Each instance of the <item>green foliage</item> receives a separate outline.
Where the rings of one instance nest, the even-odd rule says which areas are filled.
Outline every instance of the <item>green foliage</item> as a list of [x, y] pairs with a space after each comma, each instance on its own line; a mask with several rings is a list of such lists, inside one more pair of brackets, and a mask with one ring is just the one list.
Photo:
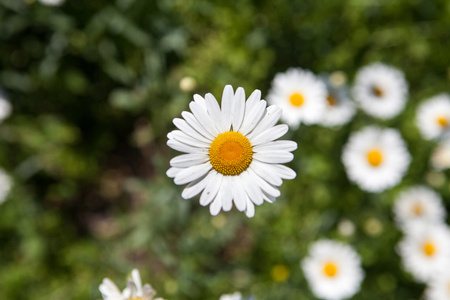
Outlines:
[[[415, 109], [422, 99], [449, 90], [448, 50], [450, 46], [450, 5], [444, 0], [389, 1], [383, 0], [304, 1], [132, 0], [67, 1], [60, 7], [45, 6], [33, 0], [0, 0], [0, 84], [13, 105], [14, 114], [0, 126], [0, 163], [14, 178], [15, 184], [9, 198], [0, 208], [0, 299], [101, 299], [98, 287], [104, 277], [110, 277], [123, 289], [127, 274], [134, 267], [140, 269], [144, 281], [151, 283], [161, 296], [170, 299], [218, 299], [220, 295], [238, 290], [257, 299], [313, 299], [299, 265], [310, 243], [322, 237], [341, 240], [355, 247], [362, 257], [366, 277], [361, 290], [353, 299], [417, 299], [423, 291], [401, 268], [395, 246], [400, 236], [393, 223], [391, 209], [394, 196], [405, 185], [429, 183], [445, 197], [447, 207], [450, 194], [448, 174], [429, 170], [428, 158], [435, 144], [421, 140], [414, 123]], [[360, 66], [379, 60], [404, 70], [410, 85], [410, 98], [404, 114], [390, 121], [381, 122], [359, 113], [352, 124], [336, 130], [306, 125], [287, 136], [300, 144], [291, 167], [297, 171], [297, 179], [282, 184], [282, 195], [276, 203], [258, 206], [254, 219], [248, 219], [236, 210], [213, 217], [196, 200], [181, 200], [181, 188], [164, 175], [174, 153], [165, 145], [167, 132], [173, 129], [172, 119], [186, 109], [193, 93], [211, 92], [219, 98], [225, 84], [244, 87], [249, 92], [259, 88], [265, 96], [275, 73], [298, 66], [319, 72], [345, 71], [351, 79]], [[340, 159], [342, 146], [351, 132], [368, 124], [398, 127], [408, 144], [413, 160], [402, 186], [378, 195], [364, 193], [347, 180]], [[337, 228], [343, 220], [350, 220], [357, 227], [353, 235], [343, 236]], [[273, 268], [278, 265], [286, 267], [290, 276], [283, 282], [274, 281]], [[189, 85], [179, 83], [189, 77]]]

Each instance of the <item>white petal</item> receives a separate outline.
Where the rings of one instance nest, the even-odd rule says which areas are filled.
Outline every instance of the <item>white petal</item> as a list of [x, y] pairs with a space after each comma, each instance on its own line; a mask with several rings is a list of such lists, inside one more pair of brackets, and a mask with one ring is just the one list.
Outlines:
[[209, 148], [210, 144], [201, 141], [193, 138], [179, 130], [174, 130], [167, 135], [169, 139], [174, 139], [187, 145], [195, 147], [202, 147]]
[[233, 131], [239, 131], [239, 129], [242, 123], [245, 111], [245, 92], [243, 88], [239, 87], [236, 91], [233, 102], [232, 117], [232, 121]]
[[212, 167], [212, 165], [208, 162], [200, 165], [196, 165], [182, 170], [175, 176], [174, 181], [175, 184], [180, 185], [193, 181], [201, 177], [207, 173]]
[[192, 113], [184, 111], [181, 113], [183, 117], [191, 127], [192, 127], [204, 136], [211, 140], [211, 141], [214, 140], [215, 136], [205, 129], [203, 125], [202, 126]]
[[276, 198], [267, 194], [264, 192], [263, 191], [264, 200], [270, 203], [272, 203], [276, 202]]
[[180, 155], [175, 157], [170, 160], [170, 164], [172, 167], [181, 168], [185, 168], [204, 163], [208, 161], [209, 161], [209, 156], [205, 154], [199, 153], [194, 153], [192, 154], [186, 154]]
[[214, 122], [211, 118], [206, 111], [206, 110], [202, 109], [200, 105], [194, 102], [191, 102], [189, 106], [193, 114], [198, 121], [208, 132], [214, 136], [218, 136], [219, 132]]
[[270, 128], [264, 131], [254, 138], [250, 139], [249, 139], [253, 147], [258, 145], [267, 143], [272, 141], [282, 136], [287, 133], [289, 127], [285, 124], [281, 124]]
[[206, 104], [208, 112], [211, 118], [215, 123], [220, 132], [222, 132], [226, 131], [223, 127], [222, 119], [222, 115], [217, 101], [213, 95], [209, 93], [205, 95], [206, 103]]
[[254, 153], [253, 158], [259, 161], [272, 164], [285, 163], [292, 161], [293, 157], [295, 156], [291, 153], [286, 151], [266, 151], [262, 152]]
[[178, 168], [172, 167], [167, 170], [166, 175], [170, 178], [174, 178], [178, 173], [179, 172], [183, 169], [182, 168]]
[[140, 275], [138, 270], [137, 269], [133, 269], [131, 273], [132, 278], [136, 286], [137, 290], [138, 291], [142, 291], [142, 284]]
[[254, 205], [247, 196], [247, 204], [246, 208], [245, 213], [248, 218], [250, 218], [254, 217], [255, 212], [255, 208]]
[[247, 136], [250, 140], [258, 135], [262, 132], [275, 125], [278, 121], [281, 116], [282, 112], [282, 109], [277, 106], [274, 105], [267, 107], [266, 114], [256, 126], [252, 132]]
[[241, 183], [240, 178], [236, 178], [233, 183], [234, 183], [232, 188], [233, 196], [233, 200], [237, 209], [240, 211], [244, 211], [246, 207], [246, 195], [245, 190]]
[[204, 176], [203, 176], [189, 183], [184, 190], [183, 190], [181, 195], [183, 199], [189, 199], [199, 194], [204, 189], [211, 178], [212, 178], [213, 174], [211, 172]]
[[274, 186], [279, 186], [282, 184], [282, 180], [280, 176], [276, 173], [274, 173], [272, 168], [270, 164], [262, 163], [258, 161], [254, 160], [249, 166], [255, 174], [270, 184]]
[[196, 153], [203, 152], [207, 153], [208, 150], [204, 148], [192, 147], [173, 139], [167, 141], [167, 145], [173, 149], [181, 152], [190, 153]]
[[211, 180], [209, 180], [207, 184], [200, 197], [200, 205], [205, 206], [210, 204], [211, 202], [216, 196], [221, 186], [223, 175], [218, 173], [214, 170], [210, 171], [212, 172], [209, 172], [213, 174]]
[[207, 108], [206, 103], [205, 104], [205, 99], [201, 96], [198, 94], [194, 94], [194, 96], [193, 97], [195, 102], [200, 105], [200, 107], [204, 109], [206, 112]]
[[109, 297], [111, 298], [117, 296], [121, 296], [122, 294], [121, 292], [113, 282], [108, 278], [104, 278], [102, 282], [99, 287], [99, 291], [101, 292], [103, 296]]
[[259, 152], [276, 150], [293, 151], [297, 149], [297, 143], [293, 141], [287, 140], [279, 140], [271, 142], [265, 144], [261, 144], [253, 147], [253, 151], [255, 152]]
[[234, 176], [224, 176], [223, 178], [221, 190], [223, 191], [222, 194], [223, 210], [226, 211], [230, 211], [232, 207], [232, 203], [233, 195], [231, 190], [230, 190], [233, 185], [235, 178]]
[[224, 131], [229, 131], [231, 128], [233, 112], [232, 113], [233, 105], [234, 92], [231, 85], [226, 85], [223, 91], [221, 103], [222, 117], [224, 118], [222, 119]]
[[246, 170], [241, 175], [243, 184], [249, 199], [254, 203], [258, 205], [262, 204], [263, 202], [263, 197], [262, 192], [258, 185], [257, 184], [249, 174]]
[[281, 178], [289, 180], [294, 179], [296, 176], [296, 172], [294, 171], [290, 168], [283, 165], [271, 165], [273, 166], [271, 167], [276, 169], [276, 171]]
[[210, 213], [212, 216], [216, 216], [220, 211], [222, 207], [222, 195], [219, 195], [218, 193], [218, 195], [214, 200], [210, 206], [209, 209], [210, 209]]
[[173, 121], [173, 122], [178, 129], [195, 139], [199, 140], [205, 143], [211, 143], [211, 140], [205, 137], [198, 132], [192, 127], [184, 120], [179, 118], [175, 118]]
[[251, 132], [260, 121], [264, 114], [266, 107], [266, 101], [262, 100], [261, 100], [252, 107], [248, 109], [246, 109], [246, 113], [244, 119], [244, 120], [241, 126], [240, 131], [243, 135], [246, 135]]
[[264, 180], [258, 176], [254, 172], [251, 168], [248, 169], [248, 171], [254, 180], [258, 185], [261, 189], [261, 190], [271, 196], [276, 197], [280, 196], [280, 191], [275, 187], [271, 185]]

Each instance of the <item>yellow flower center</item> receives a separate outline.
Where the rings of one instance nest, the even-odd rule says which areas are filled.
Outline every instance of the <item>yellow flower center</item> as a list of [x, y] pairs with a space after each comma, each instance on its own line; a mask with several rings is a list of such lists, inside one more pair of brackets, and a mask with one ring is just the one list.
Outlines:
[[379, 166], [382, 162], [383, 158], [382, 153], [378, 150], [372, 150], [367, 153], [367, 157], [369, 164], [375, 167]]
[[330, 262], [329, 262], [324, 266], [323, 270], [324, 274], [329, 277], [334, 277], [337, 273], [337, 267], [334, 263]]
[[331, 95], [328, 95], [327, 97], [327, 101], [330, 106], [335, 106], [337, 105], [337, 101], [336, 98]]
[[253, 153], [251, 144], [245, 136], [238, 132], [229, 131], [220, 134], [215, 138], [210, 147], [209, 152], [210, 162], [215, 170], [225, 175], [238, 175], [248, 168], [252, 160]]
[[379, 87], [375, 85], [375, 86], [372, 87], [372, 93], [377, 97], [382, 97], [384, 93], [382, 89]]
[[138, 297], [136, 298], [131, 298], [128, 300], [144, 300], [142, 298]]
[[428, 242], [424, 244], [423, 249], [424, 253], [428, 256], [432, 256], [435, 252], [435, 247], [432, 242]]
[[293, 93], [289, 98], [290, 103], [294, 106], [298, 107], [302, 106], [304, 102], [304, 98], [302, 94], [298, 93]]
[[417, 216], [419, 216], [423, 214], [423, 208], [421, 204], [419, 203], [415, 203], [412, 208], [413, 213]]
[[437, 123], [443, 128], [447, 127], [449, 125], [448, 123], [448, 119], [446, 117], [440, 116], [442, 117], [438, 117], [436, 120]]

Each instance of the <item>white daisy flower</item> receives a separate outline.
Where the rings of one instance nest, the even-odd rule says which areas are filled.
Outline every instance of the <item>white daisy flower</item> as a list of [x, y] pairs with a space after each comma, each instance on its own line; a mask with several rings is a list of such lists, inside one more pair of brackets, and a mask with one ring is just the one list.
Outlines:
[[450, 168], [450, 138], [445, 138], [447, 139], [442, 140], [434, 150], [431, 156], [430, 162], [432, 167], [437, 170], [442, 170]]
[[445, 270], [437, 274], [429, 281], [425, 294], [427, 300], [446, 300], [450, 299], [450, 266], [448, 266], [442, 269], [446, 269]]
[[407, 228], [407, 223], [412, 221], [437, 222], [444, 222], [446, 211], [440, 195], [428, 187], [422, 186], [414, 186], [403, 191], [396, 199], [393, 209], [396, 221], [400, 226], [403, 229]]
[[369, 115], [382, 119], [389, 119], [398, 115], [404, 109], [408, 95], [408, 85], [404, 75], [401, 71], [393, 67], [380, 63], [375, 63], [364, 67], [357, 72], [353, 92], [353, 96], [363, 110]]
[[408, 223], [405, 237], [401, 240], [398, 246], [398, 251], [401, 257], [404, 268], [413, 275], [416, 280], [420, 282], [427, 282], [436, 274], [443, 270], [450, 262], [450, 230], [443, 224], [429, 223], [417, 221]]
[[391, 129], [382, 129], [377, 127], [369, 126], [351, 135], [343, 150], [342, 159], [344, 165], [349, 179], [354, 182], [363, 190], [370, 192], [379, 192], [392, 187], [399, 183], [407, 170], [411, 159], [405, 144], [397, 130]]
[[288, 130], [288, 126], [284, 124], [275, 126], [281, 115], [281, 109], [276, 106], [266, 107], [266, 101], [260, 99], [261, 94], [259, 90], [255, 90], [246, 102], [244, 88], [237, 88], [235, 95], [231, 86], [227, 85], [224, 89], [221, 108], [212, 94], [206, 94], [205, 98], [194, 94], [194, 100], [189, 105], [193, 113], [182, 112], [183, 119], [176, 118], [173, 122], [179, 128], [168, 134], [168, 144], [172, 149], [187, 153], [173, 158], [170, 162], [171, 167], [166, 174], [173, 179], [176, 185], [189, 184], [182, 192], [182, 198], [189, 199], [201, 193], [200, 204], [204, 206], [211, 204], [210, 211], [212, 215], [217, 215], [222, 208], [225, 212], [231, 210], [233, 201], [238, 211], [244, 211], [248, 217], [253, 217], [255, 210], [254, 205], [261, 205], [265, 200], [271, 203], [281, 194], [278, 188], [282, 183], [282, 179], [293, 179], [297, 175], [293, 170], [280, 164], [290, 162], [293, 158], [292, 152], [298, 147], [294, 141], [274, 141], [284, 135]]
[[355, 106], [353, 102], [349, 98], [347, 86], [341, 85], [336, 86], [332, 80], [332, 75], [330, 76], [321, 76], [321, 78], [326, 85], [327, 89], [327, 106], [322, 119], [320, 122], [323, 126], [331, 127], [343, 125], [347, 123], [351, 120], [355, 113]]
[[449, 127], [450, 123], [450, 96], [447, 94], [440, 94], [429, 99], [424, 102], [419, 106], [417, 110], [417, 114], [416, 123], [419, 130], [424, 138], [430, 140], [442, 137]]
[[327, 106], [326, 101], [327, 92], [325, 84], [314, 75], [311, 71], [298, 68], [290, 68], [284, 73], [277, 73], [273, 81], [271, 88], [267, 97], [269, 103], [277, 105], [283, 109], [283, 113], [281, 120], [292, 127], [297, 128], [301, 123], [310, 124], [316, 124], [320, 122]]
[[226, 294], [221, 296], [219, 300], [241, 300], [242, 298], [242, 297], [241, 293], [237, 292], [233, 294]]
[[12, 111], [12, 107], [10, 103], [6, 98], [2, 92], [0, 90], [0, 122], [1, 122], [8, 117], [9, 117]]
[[[99, 289], [101, 293], [104, 300], [152, 300], [156, 293], [154, 289], [148, 284], [142, 285], [141, 278], [138, 269], [133, 269], [131, 273], [131, 279], [127, 279], [127, 287], [121, 292], [117, 286], [108, 278], [104, 278], [102, 284], [100, 284]], [[164, 300], [161, 298], [157, 298], [153, 300]]]
[[347, 245], [329, 240], [321, 240], [316, 242], [309, 247], [309, 256], [302, 261], [301, 266], [311, 289], [316, 297], [329, 300], [338, 300], [351, 297], [359, 291], [361, 283], [364, 277], [364, 273], [361, 267], [360, 257], [353, 248]]
[[12, 181], [10, 177], [4, 170], [0, 168], [0, 204], [4, 202], [7, 198], [12, 186]]

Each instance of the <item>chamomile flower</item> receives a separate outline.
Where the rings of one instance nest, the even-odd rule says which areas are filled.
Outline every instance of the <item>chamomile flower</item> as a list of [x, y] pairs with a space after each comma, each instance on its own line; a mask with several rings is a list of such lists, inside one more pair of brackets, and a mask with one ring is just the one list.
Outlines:
[[[131, 279], [127, 279], [127, 287], [121, 292], [117, 286], [108, 278], [104, 278], [102, 284], [100, 284], [99, 289], [101, 293], [104, 300], [152, 300], [156, 293], [154, 289], [148, 284], [142, 285], [141, 278], [138, 269], [133, 269], [131, 273]], [[164, 300], [161, 298], [157, 298], [153, 300]]]
[[233, 294], [226, 294], [221, 296], [219, 300], [241, 300], [243, 299], [241, 293], [237, 292]]
[[10, 177], [4, 170], [0, 168], [0, 204], [4, 202], [6, 200], [10, 190], [11, 190], [12, 185], [12, 181]]
[[283, 109], [283, 113], [281, 120], [290, 126], [296, 129], [301, 123], [308, 124], [316, 124], [320, 122], [326, 109], [326, 101], [327, 93], [325, 84], [314, 75], [311, 71], [298, 68], [290, 68], [284, 73], [278, 73], [273, 80], [271, 88], [267, 97], [269, 103], [277, 105]]
[[450, 138], [446, 138], [441, 141], [440, 142], [434, 150], [431, 155], [431, 157], [430, 162], [432, 167], [437, 170], [442, 170], [450, 168]]
[[450, 96], [447, 94], [440, 94], [429, 99], [424, 102], [419, 106], [417, 110], [417, 114], [416, 123], [419, 130], [424, 138], [430, 140], [442, 137], [445, 133], [449, 127], [450, 123]]
[[246, 101], [245, 93], [243, 88], [238, 88], [234, 94], [232, 86], [228, 85], [224, 90], [222, 98], [221, 109], [212, 94], [206, 94], [205, 98], [194, 94], [194, 100], [189, 105], [193, 113], [182, 112], [183, 119], [176, 118], [173, 122], [179, 128], [168, 134], [168, 144], [172, 149], [187, 153], [173, 158], [170, 162], [171, 167], [166, 174], [173, 179], [176, 185], [189, 184], [182, 192], [182, 198], [189, 199], [201, 193], [200, 204], [204, 206], [211, 204], [210, 211], [212, 215], [217, 215], [222, 208], [225, 212], [231, 210], [233, 202], [239, 211], [244, 211], [248, 217], [253, 217], [255, 210], [254, 205], [261, 205], [265, 200], [272, 203], [281, 194], [278, 188], [282, 183], [282, 179], [293, 179], [297, 175], [294, 171], [282, 164], [291, 161], [293, 157], [292, 151], [297, 148], [297, 144], [292, 141], [275, 140], [284, 135], [288, 130], [288, 126], [284, 124], [274, 126], [281, 115], [281, 109], [276, 106], [266, 107], [266, 101], [260, 99], [261, 94], [259, 90], [255, 90]]
[[331, 127], [343, 125], [347, 123], [351, 120], [355, 113], [355, 107], [354, 103], [350, 100], [347, 86], [343, 85], [335, 85], [332, 79], [332, 76], [321, 76], [321, 78], [326, 85], [327, 89], [327, 106], [323, 116], [320, 122], [323, 126]]
[[359, 70], [356, 76], [355, 83], [353, 90], [353, 96], [363, 110], [369, 115], [382, 119], [389, 119], [398, 115], [404, 109], [408, 95], [408, 86], [404, 74], [396, 68], [380, 63], [376, 63], [366, 66]]
[[436, 274], [429, 282], [425, 294], [427, 300], [446, 300], [450, 299], [450, 265], [445, 267], [443, 271]]
[[320, 240], [311, 245], [309, 249], [309, 255], [302, 261], [301, 265], [306, 278], [312, 291], [316, 297], [329, 300], [338, 300], [351, 297], [359, 291], [361, 283], [364, 277], [363, 271], [361, 267], [360, 257], [352, 247], [341, 243], [328, 240]]
[[434, 275], [442, 271], [450, 262], [450, 232], [445, 224], [436, 224], [419, 221], [409, 223], [405, 231], [406, 235], [400, 242], [398, 246], [398, 250], [405, 270], [411, 273], [418, 282], [426, 282], [433, 278]]
[[443, 222], [446, 214], [446, 211], [443, 205], [441, 196], [430, 188], [423, 186], [415, 186], [405, 190], [399, 195], [395, 201], [394, 208], [393, 208], [396, 221], [400, 226], [402, 228], [407, 228], [407, 223], [412, 221], [437, 222]]
[[369, 126], [351, 135], [343, 150], [342, 159], [344, 165], [349, 179], [357, 184], [363, 190], [370, 192], [379, 192], [392, 187], [399, 183], [407, 170], [411, 159], [405, 144], [399, 132], [393, 129], [382, 129], [377, 127]]

